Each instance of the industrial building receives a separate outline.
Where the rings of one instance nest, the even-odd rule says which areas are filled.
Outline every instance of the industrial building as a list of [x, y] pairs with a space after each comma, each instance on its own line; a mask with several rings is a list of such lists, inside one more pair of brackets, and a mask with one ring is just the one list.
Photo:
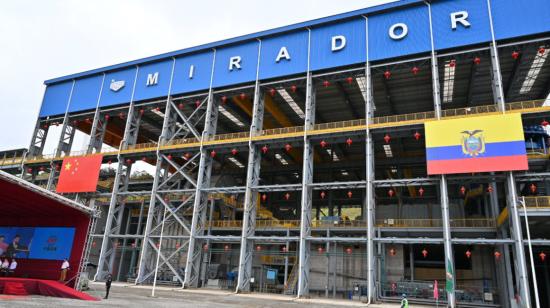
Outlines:
[[[550, 196], [549, 132], [550, 110], [550, 3], [545, 0], [437, 0], [429, 1], [403, 0], [49, 80], [29, 148], [0, 153], [0, 168], [53, 191], [64, 157], [103, 154], [103, 163], [96, 193], [67, 195], [99, 210], [84, 259], [98, 267], [88, 269], [99, 282], [110, 271], [116, 280], [144, 284], [158, 283], [191, 288], [215, 288], [372, 302], [398, 301], [405, 292], [411, 302], [433, 304], [434, 280], [439, 282], [440, 303], [463, 306], [496, 307], [535, 307], [537, 298], [543, 308], [550, 306], [549, 234]], [[522, 115], [529, 171], [468, 173], [433, 176], [427, 173], [424, 122], [512, 113]], [[83, 152], [72, 143], [79, 134], [89, 139]], [[55, 144], [55, 153], [44, 153], [46, 143]], [[454, 290], [445, 292], [446, 280], [454, 283]]]

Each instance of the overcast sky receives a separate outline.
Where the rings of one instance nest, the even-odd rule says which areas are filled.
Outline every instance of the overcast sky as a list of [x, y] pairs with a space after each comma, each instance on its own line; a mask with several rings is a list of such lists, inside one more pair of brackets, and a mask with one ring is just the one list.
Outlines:
[[[299, 22], [341, 13], [391, 1], [385, 0], [283, 0], [271, 1], [249, 0], [212, 0], [190, 1], [178, 0], [133, 1], [98, 0], [90, 1], [0, 0], [0, 130], [0, 150], [28, 147], [39, 110], [44, 89], [43, 80], [149, 56]], [[74, 143], [73, 150], [78, 150], [82, 145]]]

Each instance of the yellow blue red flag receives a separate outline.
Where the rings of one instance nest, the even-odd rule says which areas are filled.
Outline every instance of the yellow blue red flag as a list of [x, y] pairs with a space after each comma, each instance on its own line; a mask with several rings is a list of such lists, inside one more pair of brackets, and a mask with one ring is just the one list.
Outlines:
[[528, 164], [522, 122], [520, 114], [506, 114], [502, 115], [496, 115], [447, 120], [425, 122], [427, 171], [427, 175], [501, 171], [528, 170]]

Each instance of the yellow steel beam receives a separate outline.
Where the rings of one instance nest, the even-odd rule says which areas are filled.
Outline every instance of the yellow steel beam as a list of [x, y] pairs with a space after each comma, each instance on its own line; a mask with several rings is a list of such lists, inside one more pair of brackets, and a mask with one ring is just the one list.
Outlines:
[[275, 104], [272, 99], [270, 95], [265, 95], [264, 102], [264, 106], [265, 108], [282, 127], [289, 127], [296, 126], [290, 120]]

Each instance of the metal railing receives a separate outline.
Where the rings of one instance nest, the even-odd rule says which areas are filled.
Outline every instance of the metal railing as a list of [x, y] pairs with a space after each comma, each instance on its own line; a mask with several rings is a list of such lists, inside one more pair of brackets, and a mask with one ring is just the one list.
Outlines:
[[[435, 111], [427, 111], [416, 113], [376, 117], [372, 119], [371, 123], [374, 127], [392, 124], [401, 125], [418, 122], [422, 122], [435, 119]], [[497, 104], [442, 110], [442, 118], [459, 117], [465, 117], [475, 115], [481, 115], [495, 113], [499, 112]], [[364, 129], [366, 124], [366, 119], [353, 120], [316, 124], [311, 132], [312, 134], [319, 133], [326, 131], [342, 129], [344, 131], [354, 128], [359, 129]], [[550, 110], [550, 106], [544, 106], [544, 100], [532, 100], [519, 102], [507, 103], [505, 107], [507, 111], [522, 111], [529, 112], [532, 108], [535, 112], [544, 107]], [[253, 137], [273, 136], [273, 138], [278, 138], [276, 136], [284, 137], [289, 134], [304, 133], [304, 126], [296, 126], [294, 127], [288, 127], [262, 130], [260, 134]], [[209, 138], [208, 142], [223, 141], [225, 143], [231, 140], [237, 142], [250, 137], [250, 132], [237, 132], [239, 133], [220, 134]], [[158, 145], [154, 142], [125, 146], [122, 151], [156, 150]], [[185, 138], [183, 139], [175, 139], [163, 144], [161, 148], [190, 144], [199, 144], [198, 138]], [[56, 157], [54, 154], [38, 156], [30, 159], [26, 159], [27, 163], [52, 160], [63, 157]], [[17, 158], [9, 158], [4, 160], [0, 161], [0, 165], [12, 164]], [[71, 152], [70, 156], [74, 156], [85, 155], [77, 152]], [[105, 154], [116, 154], [116, 152], [109, 151], [101, 152]], [[19, 163], [23, 158], [19, 158]]]
[[[376, 227], [402, 228], [442, 228], [442, 219], [393, 219], [389, 218], [387, 219], [380, 219], [376, 220]], [[491, 219], [482, 218], [478, 219], [450, 219], [450, 226], [454, 228], [492, 228], [496, 227], [496, 219]]]
[[538, 196], [534, 197], [525, 197], [525, 204], [527, 208], [550, 208], [550, 196]]

